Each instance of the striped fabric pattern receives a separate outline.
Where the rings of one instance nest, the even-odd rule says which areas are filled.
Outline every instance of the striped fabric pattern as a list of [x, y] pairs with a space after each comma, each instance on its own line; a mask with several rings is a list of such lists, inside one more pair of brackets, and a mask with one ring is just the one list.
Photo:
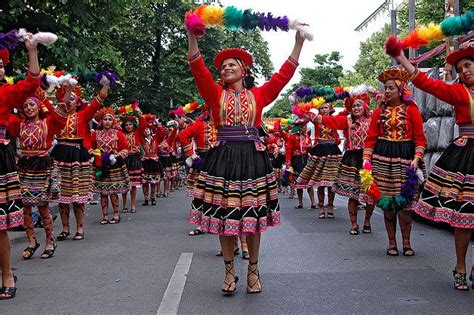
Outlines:
[[[32, 206], [42, 206], [51, 201], [58, 201], [60, 194], [60, 180], [59, 171], [55, 163], [51, 161], [50, 165], [45, 169], [36, 169], [33, 167], [29, 168], [28, 161], [22, 164], [23, 157], [18, 164], [18, 171], [23, 205]], [[52, 159], [48, 156], [46, 157], [34, 157], [30, 159]]]
[[24, 224], [23, 215], [22, 203], [18, 200], [13, 200], [6, 203], [0, 203], [0, 231], [5, 230], [19, 226], [21, 226]]
[[82, 162], [78, 161], [72, 163], [56, 161], [61, 177], [61, 195], [58, 202], [67, 204], [76, 203], [84, 204], [92, 199], [91, 185], [92, 183], [92, 167], [89, 161]]

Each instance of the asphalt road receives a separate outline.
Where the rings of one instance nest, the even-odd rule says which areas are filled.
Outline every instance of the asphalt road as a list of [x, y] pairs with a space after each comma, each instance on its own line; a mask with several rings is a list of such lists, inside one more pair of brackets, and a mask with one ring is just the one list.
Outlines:
[[[98, 224], [101, 217], [100, 205], [88, 206], [84, 241], [67, 240], [59, 243], [55, 256], [48, 260], [39, 259], [44, 243], [44, 231], [37, 229], [41, 248], [30, 261], [21, 259], [21, 251], [27, 244], [24, 232], [12, 232], [12, 264], [19, 279], [17, 298], [7, 301], [0, 301], [0, 314], [156, 314], [159, 308], [162, 313], [197, 314], [290, 314], [379, 313], [474, 314], [474, 291], [458, 292], [453, 289], [451, 271], [455, 263], [453, 237], [449, 231], [418, 223], [413, 224], [412, 245], [416, 252], [416, 257], [388, 257], [385, 253], [387, 239], [380, 210], [375, 213], [372, 220], [373, 234], [367, 235], [351, 236], [345, 198], [336, 198], [336, 219], [317, 219], [317, 210], [293, 209], [296, 201], [281, 195], [282, 225], [263, 234], [260, 262], [260, 269], [263, 292], [257, 295], [245, 294], [246, 261], [236, 256], [237, 274], [241, 277], [237, 293], [231, 297], [223, 297], [219, 290], [225, 274], [222, 258], [214, 256], [218, 246], [218, 238], [212, 235], [188, 236], [188, 231], [193, 228], [187, 221], [190, 201], [182, 188], [165, 199], [158, 199], [157, 206], [138, 207], [136, 214], [123, 214], [121, 224], [102, 226]], [[58, 219], [55, 223], [56, 234], [61, 231]]]

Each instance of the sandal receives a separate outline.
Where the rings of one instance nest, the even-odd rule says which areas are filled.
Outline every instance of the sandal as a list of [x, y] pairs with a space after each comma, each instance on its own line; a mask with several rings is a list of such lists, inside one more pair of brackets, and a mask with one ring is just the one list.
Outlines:
[[453, 270], [454, 283], [454, 287], [456, 290], [463, 291], [469, 291], [469, 287], [467, 283], [466, 277], [466, 273], [460, 273], [455, 270]]
[[22, 254], [23, 259], [27, 260], [31, 258], [40, 246], [40, 245], [36, 239], [35, 237], [35, 247], [29, 247], [28, 245], [27, 249], [26, 247]]
[[59, 241], [63, 241], [67, 239], [67, 237], [71, 235], [70, 232], [68, 232], [62, 231], [59, 235], [58, 233], [57, 240]]
[[249, 260], [249, 252], [247, 250], [243, 250], [242, 253], [242, 259], [247, 260]]
[[317, 208], [316, 205], [312, 204], [310, 207], [310, 209], [316, 209]]
[[415, 256], [415, 251], [410, 247], [403, 247], [403, 256], [409, 257], [414, 256]]
[[363, 228], [363, 232], [364, 234], [368, 234], [372, 233], [371, 226], [369, 225], [364, 225]]
[[128, 212], [128, 208], [126, 207], [125, 206], [122, 210], [122, 213], [127, 213]]
[[293, 208], [298, 209], [304, 208], [303, 207], [303, 205], [299, 204], [301, 205], [298, 205]]
[[136, 208], [131, 208], [130, 212], [132, 213], [136, 213], [137, 212]]
[[[261, 293], [262, 291], [258, 267], [258, 261], [254, 263], [249, 263], [248, 267], [247, 284], [247, 293], [252, 294]], [[249, 282], [249, 277], [250, 275], [254, 275], [258, 278], [251, 285]], [[260, 284], [260, 288], [258, 288], [258, 284]]]
[[53, 248], [51, 249], [45, 249], [43, 253], [41, 254], [40, 258], [43, 259], [47, 259], [52, 258], [54, 254], [57, 247], [57, 245], [55, 241], [53, 244]]
[[[229, 296], [233, 294], [236, 291], [237, 287], [237, 283], [239, 279], [235, 274], [234, 264], [233, 260], [231, 261], [225, 261], [225, 277], [226, 279], [228, 274], [229, 274], [233, 276], [234, 280], [229, 283], [224, 280], [224, 284], [222, 284], [227, 286], [226, 288], [222, 288], [222, 293], [223, 291], [225, 296]], [[235, 287], [231, 290], [232, 285]]]
[[109, 223], [109, 222], [108, 218], [103, 218], [100, 222], [101, 225], [105, 225]]
[[3, 300], [12, 299], [16, 297], [16, 293], [17, 289], [16, 286], [17, 278], [15, 275], [13, 276], [14, 280], [15, 287], [1, 287], [0, 290], [0, 300]]
[[195, 229], [190, 231], [189, 234], [190, 236], [194, 236], [199, 235], [207, 233], [197, 228]]
[[84, 232], [76, 232], [75, 237], [74, 235], [73, 240], [83, 240], [84, 238]]
[[109, 223], [112, 224], [116, 224], [120, 223], [120, 217], [116, 218], [115, 217], [111, 219]]
[[386, 252], [388, 256], [398, 256], [399, 254], [399, 252], [396, 246], [391, 246], [387, 248], [387, 252]]
[[325, 219], [326, 218], [326, 214], [325, 214], [324, 210], [323, 210], [319, 212], [318, 218], [321, 219]]
[[146, 198], [142, 204], [142, 206], [148, 206], [149, 204], [148, 200]]
[[327, 209], [328, 209], [327, 214], [327, 218], [330, 218], [331, 219], [335, 217], [334, 214], [334, 208], [332, 206], [328, 206]]
[[359, 227], [358, 225], [354, 226], [353, 226], [350, 231], [350, 235], [358, 235], [360, 234]]
[[156, 201], [155, 198], [151, 198], [151, 204], [152, 206], [156, 205]]

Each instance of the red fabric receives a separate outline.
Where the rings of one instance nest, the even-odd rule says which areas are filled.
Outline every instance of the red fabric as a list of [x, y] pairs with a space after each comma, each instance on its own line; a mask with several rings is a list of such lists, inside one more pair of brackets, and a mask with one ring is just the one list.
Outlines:
[[211, 136], [206, 133], [207, 128], [206, 127], [207, 123], [201, 120], [197, 120], [191, 125], [190, 125], [180, 132], [178, 136], [178, 141], [180, 142], [186, 157], [190, 156], [194, 153], [193, 148], [191, 141], [194, 140], [198, 149], [205, 150], [209, 149], [209, 147], [207, 139]]
[[58, 137], [58, 140], [65, 139], [83, 139], [83, 144], [86, 149], [90, 149], [92, 142], [92, 137], [90, 129], [88, 123], [94, 116], [101, 106], [103, 99], [99, 96], [95, 97], [90, 104], [90, 105], [78, 111], [77, 114], [73, 114], [69, 115], [67, 119], [66, 126], [62, 132]]
[[[204, 64], [202, 57], [201, 57], [190, 63], [190, 68], [196, 82], [197, 87], [201, 95], [211, 110], [211, 114], [217, 128], [224, 125], [226, 118], [221, 116], [221, 111], [226, 104], [221, 104], [221, 98], [223, 91], [223, 87], [217, 84], [214, 80], [211, 73]], [[275, 73], [268, 82], [259, 87], [253, 87], [250, 91], [255, 101], [256, 106], [253, 118], [249, 125], [259, 127], [261, 123], [261, 117], [262, 109], [271, 103], [276, 99], [283, 88], [292, 77], [296, 69], [294, 64], [287, 60], [283, 65], [278, 73]], [[239, 94], [246, 93], [243, 89]]]
[[[427, 141], [424, 133], [422, 117], [417, 106], [415, 105], [408, 105], [406, 109], [406, 114], [405, 127], [406, 133], [404, 139], [395, 139], [398, 140], [412, 139], [414, 142], [418, 156], [421, 148], [426, 148]], [[371, 159], [372, 155], [372, 152], [379, 137], [384, 137], [384, 126], [379, 123], [379, 119], [381, 114], [381, 106], [373, 112], [369, 129], [364, 145], [364, 158]], [[423, 152], [421, 152], [421, 159], [423, 156]]]
[[[348, 121], [348, 117], [346, 116], [342, 116], [339, 115], [335, 116], [322, 116], [322, 124], [326, 126], [328, 128], [336, 130], [342, 130], [344, 135], [345, 140], [346, 139], [350, 138], [349, 137], [348, 127], [349, 129]], [[337, 137], [339, 142], [337, 142], [338, 144], [342, 141], [339, 137], [337, 132], [336, 131]], [[317, 139], [316, 135], [314, 139]], [[314, 130], [320, 130], [318, 129], [320, 128], [316, 129]]]
[[307, 150], [310, 145], [306, 140], [304, 136], [292, 134], [290, 134], [287, 141], [285, 141], [286, 149], [286, 164], [290, 165], [292, 156], [302, 154], [306, 154]]
[[[116, 140], [112, 149], [113, 154], [118, 154], [122, 156], [122, 158], [126, 156], [128, 153], [129, 149], [128, 142], [125, 135], [119, 130], [115, 130], [116, 132]], [[91, 148], [93, 149], [97, 149], [97, 147], [98, 139], [96, 138], [97, 134], [97, 132], [93, 132], [90, 139], [91, 141]]]
[[474, 108], [471, 109], [470, 98], [469, 92], [463, 84], [457, 83], [449, 84], [441, 80], [429, 78], [426, 74], [420, 71], [412, 81], [415, 86], [420, 89], [431, 94], [449, 104], [454, 106], [455, 111], [456, 123], [459, 125], [474, 124], [474, 114], [471, 114], [471, 110], [474, 112]]
[[11, 111], [15, 108], [20, 108], [25, 102], [28, 97], [35, 95], [36, 90], [40, 85], [40, 81], [39, 77], [35, 78], [29, 76], [24, 80], [19, 81], [13, 85], [5, 84], [0, 87], [0, 126], [8, 126], [8, 122], [10, 115]]

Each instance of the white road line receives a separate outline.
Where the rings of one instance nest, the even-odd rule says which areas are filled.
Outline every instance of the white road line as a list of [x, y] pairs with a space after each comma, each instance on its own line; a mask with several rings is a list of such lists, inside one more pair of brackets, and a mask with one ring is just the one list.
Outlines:
[[178, 261], [176, 265], [173, 273], [158, 309], [157, 314], [177, 314], [181, 298], [184, 288], [186, 280], [186, 276], [189, 271], [190, 266], [192, 261], [193, 253], [181, 253]]

